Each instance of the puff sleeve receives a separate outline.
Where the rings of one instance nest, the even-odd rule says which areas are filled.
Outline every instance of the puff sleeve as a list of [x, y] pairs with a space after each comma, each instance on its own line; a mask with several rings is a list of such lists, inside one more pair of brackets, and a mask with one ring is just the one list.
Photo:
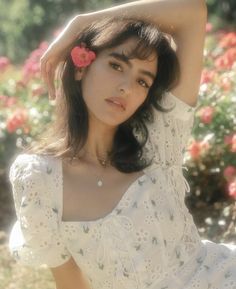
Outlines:
[[198, 106], [193, 107], [182, 101], [170, 92], [166, 92], [160, 103], [161, 106], [168, 109], [173, 108], [168, 112], [161, 112], [153, 108], [154, 121], [148, 125], [149, 138], [146, 145], [146, 149], [149, 157], [153, 158], [153, 161], [150, 167], [150, 169], [161, 166], [164, 169], [168, 170], [169, 180], [169, 187], [175, 187], [180, 194], [184, 199], [185, 192], [189, 190], [189, 186], [182, 173], [183, 165], [183, 159], [187, 143], [190, 137], [194, 121], [194, 113], [197, 107]]
[[27, 266], [36, 267], [43, 265], [50, 267], [56, 267], [68, 261], [71, 256], [66, 247], [60, 234], [59, 229], [57, 210], [52, 204], [52, 194], [49, 187], [47, 187], [47, 179], [51, 173], [52, 169], [43, 158], [43, 156], [26, 154], [20, 154], [15, 160], [10, 167], [9, 178], [11, 183], [17, 219], [10, 233], [9, 243], [9, 247], [12, 257], [20, 263]]

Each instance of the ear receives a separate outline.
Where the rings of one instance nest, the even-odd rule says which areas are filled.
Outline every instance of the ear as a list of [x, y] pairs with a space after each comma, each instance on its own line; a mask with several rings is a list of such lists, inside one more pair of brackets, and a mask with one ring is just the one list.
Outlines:
[[80, 67], [82, 68], [77, 68], [75, 72], [75, 80], [81, 80], [83, 76], [84, 72], [84, 67]]

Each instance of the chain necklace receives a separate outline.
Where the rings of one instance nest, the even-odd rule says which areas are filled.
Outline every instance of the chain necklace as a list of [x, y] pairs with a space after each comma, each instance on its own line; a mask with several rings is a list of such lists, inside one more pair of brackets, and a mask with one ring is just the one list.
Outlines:
[[[104, 169], [110, 164], [110, 159], [108, 158], [96, 157], [100, 164]], [[98, 179], [97, 181], [97, 185], [98, 187], [102, 187], [103, 185], [102, 174]], [[74, 157], [73, 156], [72, 161], [75, 160], [82, 158], [80, 157], [76, 156], [78, 157]], [[88, 151], [87, 153], [89, 154]]]

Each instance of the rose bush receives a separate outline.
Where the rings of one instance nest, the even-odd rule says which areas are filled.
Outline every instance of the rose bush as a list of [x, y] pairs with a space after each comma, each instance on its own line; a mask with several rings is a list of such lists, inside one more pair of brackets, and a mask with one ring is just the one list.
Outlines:
[[51, 120], [52, 114], [53, 104], [48, 102], [48, 98], [46, 90], [40, 79], [40, 74], [39, 59], [48, 46], [47, 42], [42, 42], [37, 49], [32, 52], [21, 67], [16, 67], [12, 65], [10, 60], [6, 57], [0, 57], [0, 140], [0, 172], [5, 175], [7, 172], [9, 161], [12, 157], [20, 151], [22, 146], [26, 145], [32, 141], [45, 127]]
[[199, 105], [196, 112], [193, 133], [193, 137], [190, 141], [186, 155], [185, 161], [188, 168], [188, 178], [191, 184], [191, 195], [189, 195], [189, 201], [193, 205], [200, 201], [209, 203], [213, 203], [217, 201], [224, 200], [235, 202], [236, 198], [236, 118], [236, 32], [225, 32], [227, 31], [212, 32], [212, 27], [209, 23], [207, 26], [207, 34], [204, 52], [204, 68], [202, 72], [199, 100]]

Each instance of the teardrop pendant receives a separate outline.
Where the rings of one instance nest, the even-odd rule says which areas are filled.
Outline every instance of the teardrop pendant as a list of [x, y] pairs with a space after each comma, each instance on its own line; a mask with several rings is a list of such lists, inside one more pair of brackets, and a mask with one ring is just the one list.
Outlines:
[[99, 180], [97, 183], [97, 184], [100, 188], [103, 184], [102, 180]]

